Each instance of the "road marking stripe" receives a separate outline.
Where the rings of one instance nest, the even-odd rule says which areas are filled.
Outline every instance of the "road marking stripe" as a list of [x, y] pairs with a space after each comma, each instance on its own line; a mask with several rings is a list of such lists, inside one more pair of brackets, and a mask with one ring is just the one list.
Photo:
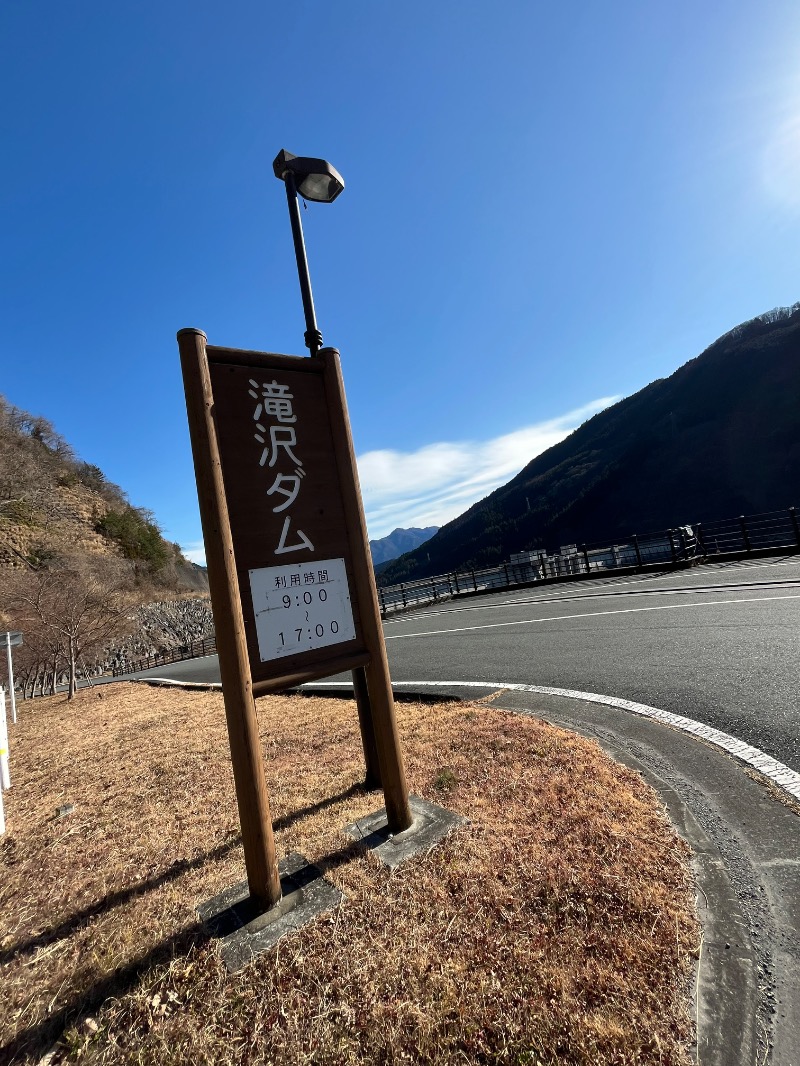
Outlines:
[[[392, 687], [431, 688], [479, 688], [498, 689], [556, 696], [612, 706], [652, 719], [704, 740], [726, 751], [768, 778], [774, 786], [784, 791], [800, 802], [800, 774], [760, 750], [733, 736], [698, 721], [647, 705], [615, 697], [583, 691], [500, 681], [392, 681]], [[350, 682], [320, 682], [311, 683], [300, 687], [352, 687]]]
[[462, 633], [471, 631], [551, 622], [602, 616], [670, 610], [687, 610], [719, 605], [744, 604], [800, 599], [800, 594], [779, 596], [753, 597], [748, 599], [726, 600], [651, 606], [614, 610], [578, 613], [544, 618], [528, 619], [431, 631], [425, 631], [394, 635], [386, 633], [385, 640], [392, 640]]
[[145, 676], [141, 676], [131, 679], [134, 681], [167, 687], [171, 686], [180, 688], [210, 690], [222, 689], [221, 682], [195, 682], [184, 680]]
[[[727, 573], [732, 570], [766, 568], [798, 564], [798, 559], [793, 555], [771, 563], [744, 560], [739, 563], [705, 563], [700, 569], [672, 571], [658, 570], [648, 574], [642, 573], [629, 578], [614, 575], [612, 570], [605, 576], [598, 575], [590, 583], [590, 588], [604, 588], [642, 584], [647, 581], [681, 579], [686, 580], [694, 576], [700, 579], [711, 578], [715, 572]], [[752, 586], [790, 583], [792, 578], [784, 581], [740, 582], [685, 586], [685, 591], [707, 588], [718, 589], [748, 584]], [[563, 590], [560, 586], [543, 586], [543, 590], [552, 589], [547, 599], [570, 598], [577, 581], [569, 581], [564, 574]], [[532, 588], [515, 590], [510, 586], [495, 587], [483, 585], [477, 592], [487, 594], [518, 591], [523, 593], [535, 590], [535, 584]], [[474, 605], [452, 608], [453, 612], [480, 609], [491, 609], [494, 605]], [[666, 594], [684, 589], [680, 588], [675, 590], [669, 589], [660, 590], [642, 589], [643, 592], [662, 592]], [[539, 602], [521, 599], [505, 601], [509, 603], [522, 602]], [[403, 621], [402, 617], [398, 618], [386, 618], [387, 622]], [[589, 598], [594, 593], [588, 592], [583, 596], [573, 598]], [[440, 612], [428, 612], [428, 618], [433, 614], [449, 612], [444, 610]], [[471, 589], [465, 588], [463, 593], [473, 593]], [[604, 595], [626, 595], [622, 593], [608, 593]], [[439, 575], [443, 579], [448, 575]]]
[[[767, 586], [787, 588], [797, 588], [798, 580], [786, 579], [779, 581], [740, 583], [734, 582], [723, 584], [696, 586], [683, 586], [671, 589], [664, 588], [636, 589], [632, 591], [590, 592], [580, 595], [571, 590], [533, 598], [506, 599], [496, 603], [459, 606], [426, 611], [421, 617], [427, 619], [441, 615], [502, 609], [503, 608], [610, 598], [622, 598], [634, 596], [672, 595], [694, 595], [705, 592], [760, 590]], [[397, 625], [408, 620], [407, 616], [385, 619], [387, 625]]]

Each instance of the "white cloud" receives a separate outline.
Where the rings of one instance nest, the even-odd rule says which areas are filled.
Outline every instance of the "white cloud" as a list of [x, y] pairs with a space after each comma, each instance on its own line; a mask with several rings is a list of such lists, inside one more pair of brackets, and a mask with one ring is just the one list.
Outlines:
[[[563, 439], [592, 415], [616, 402], [620, 396], [602, 398], [556, 418], [519, 429], [487, 441], [434, 442], [413, 452], [378, 450], [362, 454], [357, 461], [370, 538], [383, 537], [397, 527], [442, 525], [461, 514], [470, 506], [513, 477], [536, 456]], [[204, 541], [198, 540], [182, 545], [183, 556], [199, 565], [206, 566]]]
[[205, 547], [203, 540], [190, 542], [189, 544], [181, 546], [181, 550], [185, 558], [192, 562], [205, 567], [206, 565]]
[[440, 442], [426, 445], [414, 452], [383, 450], [368, 452], [358, 457], [358, 466], [370, 538], [383, 537], [397, 527], [442, 525], [456, 517], [470, 506], [513, 477], [536, 456], [560, 441], [592, 415], [616, 402], [621, 397], [604, 397], [556, 418], [519, 429], [487, 441]]

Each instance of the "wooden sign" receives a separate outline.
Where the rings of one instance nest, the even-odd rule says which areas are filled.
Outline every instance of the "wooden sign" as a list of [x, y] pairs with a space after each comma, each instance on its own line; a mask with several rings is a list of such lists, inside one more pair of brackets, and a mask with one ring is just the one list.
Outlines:
[[252, 678], [263, 692], [269, 687], [285, 687], [287, 679], [322, 677], [351, 667], [367, 653], [357, 602], [351, 538], [355, 522], [347, 516], [333, 427], [347, 417], [339, 405], [339, 390], [326, 390], [326, 359], [245, 353], [207, 346], [209, 368], [225, 493], [233, 541]]
[[212, 347], [201, 330], [185, 329], [178, 335], [231, 755], [251, 898], [270, 908], [281, 894], [254, 697], [351, 669], [368, 774], [373, 763], [383, 791], [389, 830], [396, 834], [410, 827], [412, 820], [382, 628], [337, 350], [327, 348], [308, 358]]

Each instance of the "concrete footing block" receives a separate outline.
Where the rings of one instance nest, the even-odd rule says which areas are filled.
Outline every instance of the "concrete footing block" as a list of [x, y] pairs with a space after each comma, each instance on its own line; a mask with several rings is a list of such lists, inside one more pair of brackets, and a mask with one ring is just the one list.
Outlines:
[[318, 915], [334, 909], [346, 898], [337, 888], [323, 878], [317, 867], [311, 864], [300, 854], [292, 853], [279, 863], [282, 893], [280, 901], [265, 913], [250, 898], [247, 882], [232, 886], [198, 907], [199, 916], [211, 935], [219, 941], [219, 953], [230, 973], [237, 972], [258, 956], [272, 948], [283, 935], [300, 928]]
[[394, 834], [389, 832], [386, 812], [383, 808], [345, 827], [344, 834], [375, 853], [386, 866], [395, 867], [412, 856], [429, 850], [445, 837], [454, 828], [468, 823], [467, 819], [416, 796], [409, 796], [409, 803], [413, 818], [412, 826], [400, 833]]

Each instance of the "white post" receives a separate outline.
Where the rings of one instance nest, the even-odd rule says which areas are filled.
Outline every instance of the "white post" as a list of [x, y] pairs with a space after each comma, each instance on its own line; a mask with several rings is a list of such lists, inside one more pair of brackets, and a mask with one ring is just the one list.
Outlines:
[[0, 835], [5, 834], [5, 821], [2, 792], [11, 786], [8, 760], [8, 738], [5, 705], [5, 691], [0, 687]]
[[11, 634], [7, 631], [5, 635], [6, 642], [7, 660], [9, 687], [12, 715], [12, 721], [15, 725], [17, 721], [16, 711], [15, 688], [14, 682], [11, 646]]
[[6, 714], [6, 702], [4, 690], [0, 687], [0, 789], [5, 790], [11, 787], [9, 771], [8, 746], [8, 736]]

